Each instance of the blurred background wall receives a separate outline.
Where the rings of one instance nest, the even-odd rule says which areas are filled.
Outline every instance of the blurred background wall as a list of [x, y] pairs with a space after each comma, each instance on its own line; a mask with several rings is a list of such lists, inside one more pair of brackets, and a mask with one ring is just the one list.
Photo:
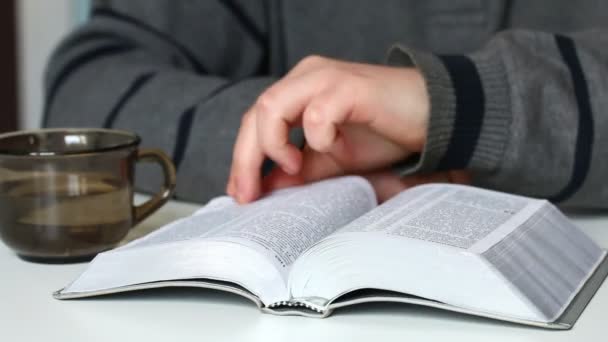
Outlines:
[[44, 100], [42, 82], [46, 61], [61, 38], [87, 18], [90, 5], [90, 0], [14, 0], [15, 7], [16, 29], [17, 90], [18, 96], [18, 127], [22, 129], [29, 129], [39, 127], [41, 123], [41, 115]]

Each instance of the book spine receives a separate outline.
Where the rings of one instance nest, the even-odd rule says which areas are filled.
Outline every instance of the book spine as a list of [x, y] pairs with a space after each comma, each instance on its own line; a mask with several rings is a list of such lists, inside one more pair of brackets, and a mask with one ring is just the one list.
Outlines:
[[324, 310], [308, 303], [295, 300], [291, 300], [289, 301], [280, 301], [269, 305], [268, 308], [275, 309], [286, 309], [291, 308], [295, 309], [302, 308], [311, 310], [320, 314], [324, 314]]

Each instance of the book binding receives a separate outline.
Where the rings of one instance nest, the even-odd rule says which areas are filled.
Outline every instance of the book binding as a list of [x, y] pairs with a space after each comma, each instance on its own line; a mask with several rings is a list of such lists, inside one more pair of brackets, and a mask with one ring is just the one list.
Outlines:
[[146, 289], [169, 287], [196, 287], [230, 292], [247, 298], [255, 303], [262, 312], [278, 315], [296, 315], [309, 317], [322, 318], [329, 316], [336, 309], [352, 305], [374, 302], [394, 302], [424, 306], [498, 320], [550, 329], [564, 330], [571, 329], [608, 275], [608, 258], [605, 252], [603, 259], [560, 317], [553, 322], [541, 322], [510, 317], [458, 307], [432, 300], [388, 291], [367, 290], [364, 294], [336, 300], [331, 303], [322, 306], [316, 298], [285, 301], [264, 305], [257, 296], [244, 288], [233, 283], [206, 279], [163, 281], [127, 286], [105, 290], [80, 293], [72, 293], [61, 290], [55, 292], [53, 296], [58, 299], [71, 299], [111, 294]]

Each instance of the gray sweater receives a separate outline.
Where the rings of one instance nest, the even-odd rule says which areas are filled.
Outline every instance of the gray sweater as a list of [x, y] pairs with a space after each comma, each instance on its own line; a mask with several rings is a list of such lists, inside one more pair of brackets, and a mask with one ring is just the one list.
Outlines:
[[[608, 13], [607, 1], [529, 0], [425, 0], [387, 0], [383, 1], [347, 0], [231, 0], [218, 1], [131, 0], [127, 1], [97, 1], [89, 21], [67, 37], [57, 49], [48, 66], [45, 85], [47, 96], [45, 126], [104, 126], [138, 131], [145, 146], [162, 148], [170, 154], [178, 167], [177, 198], [203, 202], [223, 192], [231, 161], [231, 152], [242, 113], [268, 85], [284, 74], [302, 58], [311, 54], [371, 63], [386, 63], [386, 51], [394, 45], [387, 62], [396, 65], [419, 67], [425, 77], [431, 101], [431, 114], [427, 144], [419, 157], [405, 162], [400, 171], [407, 173], [466, 168], [471, 170], [478, 186], [545, 198], [565, 206], [608, 208]], [[155, 169], [141, 168], [137, 178], [143, 188], [153, 191], [159, 178]]]

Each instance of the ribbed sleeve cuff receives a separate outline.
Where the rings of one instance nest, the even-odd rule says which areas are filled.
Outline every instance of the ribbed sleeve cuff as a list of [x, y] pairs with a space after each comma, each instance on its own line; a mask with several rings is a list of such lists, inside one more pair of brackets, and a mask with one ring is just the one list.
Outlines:
[[415, 67], [419, 69], [425, 79], [430, 102], [430, 115], [425, 146], [420, 154], [395, 166], [395, 170], [402, 175], [445, 170], [466, 169], [482, 172], [490, 172], [499, 166], [510, 134], [511, 115], [509, 90], [506, 74], [500, 56], [466, 56], [462, 55], [440, 56], [414, 50], [399, 46], [395, 46], [389, 51], [387, 63], [393, 66]]

